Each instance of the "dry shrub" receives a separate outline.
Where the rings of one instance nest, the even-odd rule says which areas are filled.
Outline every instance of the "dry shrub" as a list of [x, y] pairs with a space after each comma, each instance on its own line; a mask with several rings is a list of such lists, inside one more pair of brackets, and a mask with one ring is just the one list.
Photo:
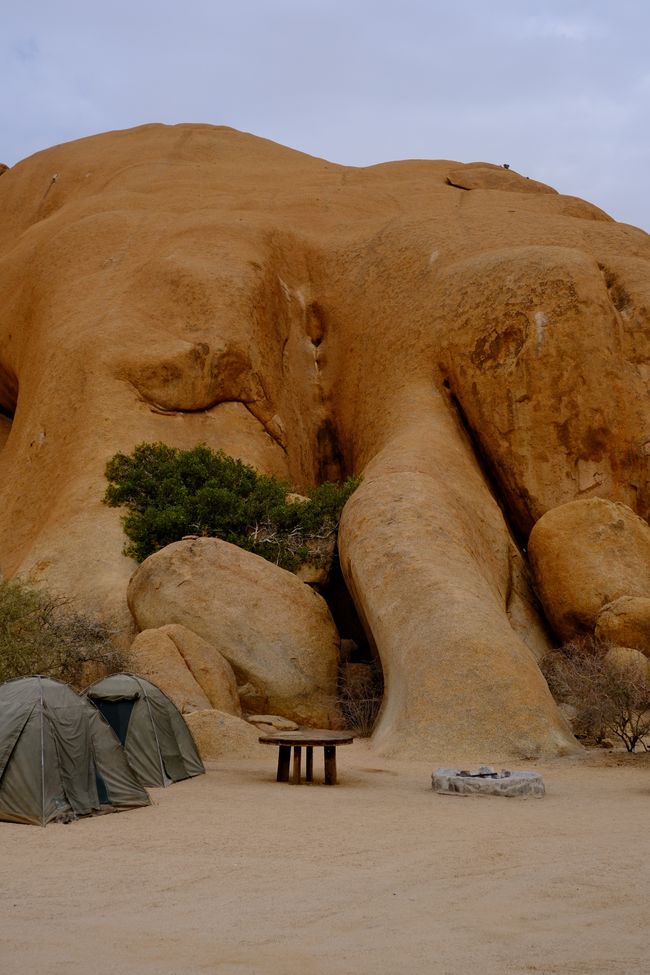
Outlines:
[[650, 736], [650, 669], [636, 655], [630, 654], [628, 659], [612, 643], [593, 637], [584, 637], [575, 640], [552, 652], [543, 659], [541, 666], [553, 695], [558, 702], [571, 705], [576, 711], [574, 725], [579, 736], [600, 741], [608, 734], [618, 737], [630, 753], [639, 745], [649, 751], [647, 741]]
[[354, 664], [348, 663], [343, 666], [339, 677], [337, 705], [347, 729], [359, 737], [369, 737], [375, 725], [383, 699], [383, 675], [377, 664]]
[[92, 677], [128, 669], [128, 654], [113, 644], [110, 628], [104, 623], [76, 612], [65, 598], [56, 596], [18, 581], [1, 581], [0, 586], [0, 682], [20, 677], [38, 674], [59, 679], [79, 688]]

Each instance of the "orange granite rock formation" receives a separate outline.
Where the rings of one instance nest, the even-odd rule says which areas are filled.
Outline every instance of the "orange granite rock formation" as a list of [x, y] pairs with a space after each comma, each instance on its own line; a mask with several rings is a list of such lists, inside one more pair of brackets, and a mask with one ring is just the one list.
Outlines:
[[119, 512], [101, 506], [106, 459], [145, 440], [187, 446], [203, 441], [290, 480], [297, 489], [355, 471], [365, 478], [343, 514], [340, 545], [347, 584], [385, 670], [386, 696], [376, 738], [383, 748], [441, 754], [450, 740], [498, 752], [551, 753], [574, 747], [568, 727], [556, 709], [534, 658], [545, 640], [520, 552], [535, 521], [549, 509], [577, 498], [601, 497], [626, 503], [644, 518], [649, 509], [650, 240], [641, 230], [615, 223], [595, 207], [489, 163], [405, 161], [358, 169], [335, 165], [229, 129], [198, 125], [152, 125], [57, 146], [15, 165], [0, 180], [0, 445], [0, 565], [5, 575], [25, 574], [75, 596], [88, 610], [117, 615], [127, 626], [126, 587], [135, 565], [123, 556]]

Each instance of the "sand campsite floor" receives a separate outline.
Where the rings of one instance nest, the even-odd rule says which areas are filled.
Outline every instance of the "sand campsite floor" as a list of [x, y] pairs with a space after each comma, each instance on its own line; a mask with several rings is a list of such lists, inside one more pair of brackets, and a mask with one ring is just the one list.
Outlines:
[[[540, 800], [436, 796], [430, 788], [431, 762], [408, 763], [378, 758], [363, 741], [339, 750], [340, 785], [292, 786], [274, 783], [274, 750], [256, 760], [215, 762], [208, 775], [153, 792], [154, 807], [41, 828], [0, 823], [0, 971], [33, 975], [204, 975], [394, 975], [444, 975], [530, 973], [641, 975], [650, 971], [648, 824], [650, 817], [650, 760], [594, 751], [579, 759], [518, 764], [544, 773], [548, 796]], [[320, 773], [320, 751], [314, 767]]]

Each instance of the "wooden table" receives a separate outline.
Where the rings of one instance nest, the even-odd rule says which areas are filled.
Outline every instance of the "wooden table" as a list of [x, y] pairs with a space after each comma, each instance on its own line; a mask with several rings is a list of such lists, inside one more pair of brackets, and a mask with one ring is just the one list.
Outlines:
[[[313, 782], [313, 747], [324, 747], [324, 782], [328, 785], [337, 784], [336, 757], [336, 746], [353, 743], [354, 738], [350, 733], [320, 729], [304, 729], [300, 730], [259, 736], [260, 743], [279, 747], [277, 774], [276, 778], [278, 782], [290, 782], [295, 785], [301, 783], [301, 756], [302, 746], [306, 749], [305, 781], [309, 783]], [[291, 751], [293, 747], [293, 767], [290, 778]]]

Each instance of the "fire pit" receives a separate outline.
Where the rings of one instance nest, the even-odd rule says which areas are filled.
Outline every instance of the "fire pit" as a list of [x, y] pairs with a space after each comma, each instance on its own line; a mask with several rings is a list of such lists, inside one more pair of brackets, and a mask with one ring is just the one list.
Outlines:
[[490, 766], [482, 766], [476, 771], [461, 769], [437, 769], [432, 775], [432, 786], [434, 791], [440, 794], [469, 795], [493, 795], [509, 797], [543, 797], [545, 793], [543, 778], [539, 773], [528, 771], [497, 770]]

